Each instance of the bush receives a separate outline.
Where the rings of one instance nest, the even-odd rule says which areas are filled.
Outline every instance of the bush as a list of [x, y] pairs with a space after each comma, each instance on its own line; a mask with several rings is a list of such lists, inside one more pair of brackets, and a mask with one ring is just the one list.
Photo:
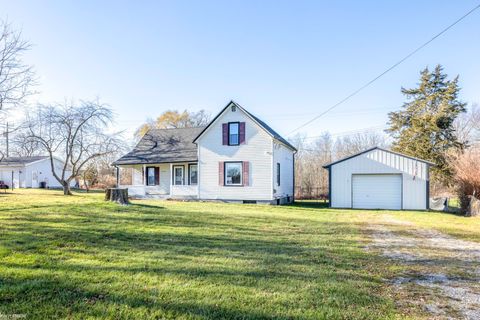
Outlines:
[[478, 197], [480, 194], [480, 148], [471, 148], [460, 154], [450, 156], [452, 165], [454, 169], [454, 176], [456, 188], [462, 212], [469, 213], [471, 197]]

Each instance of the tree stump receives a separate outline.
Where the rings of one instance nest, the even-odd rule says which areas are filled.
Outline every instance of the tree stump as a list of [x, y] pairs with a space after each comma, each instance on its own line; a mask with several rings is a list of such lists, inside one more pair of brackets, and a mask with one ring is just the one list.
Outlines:
[[129, 204], [128, 195], [128, 189], [124, 188], [107, 188], [105, 191], [105, 201], [109, 201], [118, 203], [124, 205], [125, 205]]

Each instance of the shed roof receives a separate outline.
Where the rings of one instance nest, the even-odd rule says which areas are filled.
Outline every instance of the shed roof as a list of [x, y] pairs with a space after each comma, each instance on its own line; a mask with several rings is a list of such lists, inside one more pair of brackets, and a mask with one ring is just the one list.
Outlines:
[[205, 128], [203, 127], [195, 127], [192, 128], [158, 129], [152, 129], [147, 132], [138, 143], [134, 149], [114, 162], [113, 165], [146, 164], [180, 162], [188, 162], [197, 161], [197, 146], [193, 141], [196, 136]]
[[30, 157], [24, 156], [26, 157], [8, 157], [1, 160], [0, 161], [0, 166], [21, 166], [35, 162], [40, 160], [47, 159], [50, 157], [48, 156], [28, 156]]
[[387, 152], [404, 157], [410, 159], [425, 163], [431, 165], [435, 166], [435, 163], [425, 160], [406, 155], [376, 146], [365, 150], [347, 157], [338, 160], [323, 166], [323, 168], [328, 168], [334, 165], [345, 161], [350, 159], [375, 150], [379, 150]]

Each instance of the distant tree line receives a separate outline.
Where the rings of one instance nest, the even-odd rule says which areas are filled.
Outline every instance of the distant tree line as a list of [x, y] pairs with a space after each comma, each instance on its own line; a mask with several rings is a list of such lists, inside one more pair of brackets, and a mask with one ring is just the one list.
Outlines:
[[366, 132], [334, 138], [327, 131], [312, 141], [307, 137], [298, 135], [290, 141], [298, 150], [295, 159], [295, 191], [297, 199], [304, 198], [326, 198], [328, 195], [328, 171], [323, 168], [323, 166], [334, 161], [362, 151], [375, 146], [384, 147], [389, 147], [388, 137], [385, 134], [376, 132], [366, 131]]

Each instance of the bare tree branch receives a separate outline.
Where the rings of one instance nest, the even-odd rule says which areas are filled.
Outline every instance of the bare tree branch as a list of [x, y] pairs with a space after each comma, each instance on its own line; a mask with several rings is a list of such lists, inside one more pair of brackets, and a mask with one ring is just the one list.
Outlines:
[[7, 107], [16, 106], [24, 102], [25, 98], [33, 93], [31, 89], [36, 83], [33, 67], [26, 64], [22, 61], [22, 57], [25, 52], [31, 48], [31, 45], [21, 37], [21, 32], [15, 31], [9, 23], [5, 21], [0, 21], [0, 110]]
[[[70, 194], [70, 182], [81, 174], [82, 170], [96, 159], [115, 153], [121, 149], [122, 141], [115, 135], [107, 134], [106, 130], [113, 120], [112, 111], [106, 106], [97, 102], [81, 101], [79, 104], [65, 102], [63, 105], [41, 105], [33, 112], [28, 115], [25, 124], [25, 132], [26, 140], [36, 143], [40, 146], [49, 154], [52, 171], [54, 176], [64, 188], [64, 194]], [[59, 166], [59, 162], [55, 160], [56, 156], [63, 161], [63, 165]]]

